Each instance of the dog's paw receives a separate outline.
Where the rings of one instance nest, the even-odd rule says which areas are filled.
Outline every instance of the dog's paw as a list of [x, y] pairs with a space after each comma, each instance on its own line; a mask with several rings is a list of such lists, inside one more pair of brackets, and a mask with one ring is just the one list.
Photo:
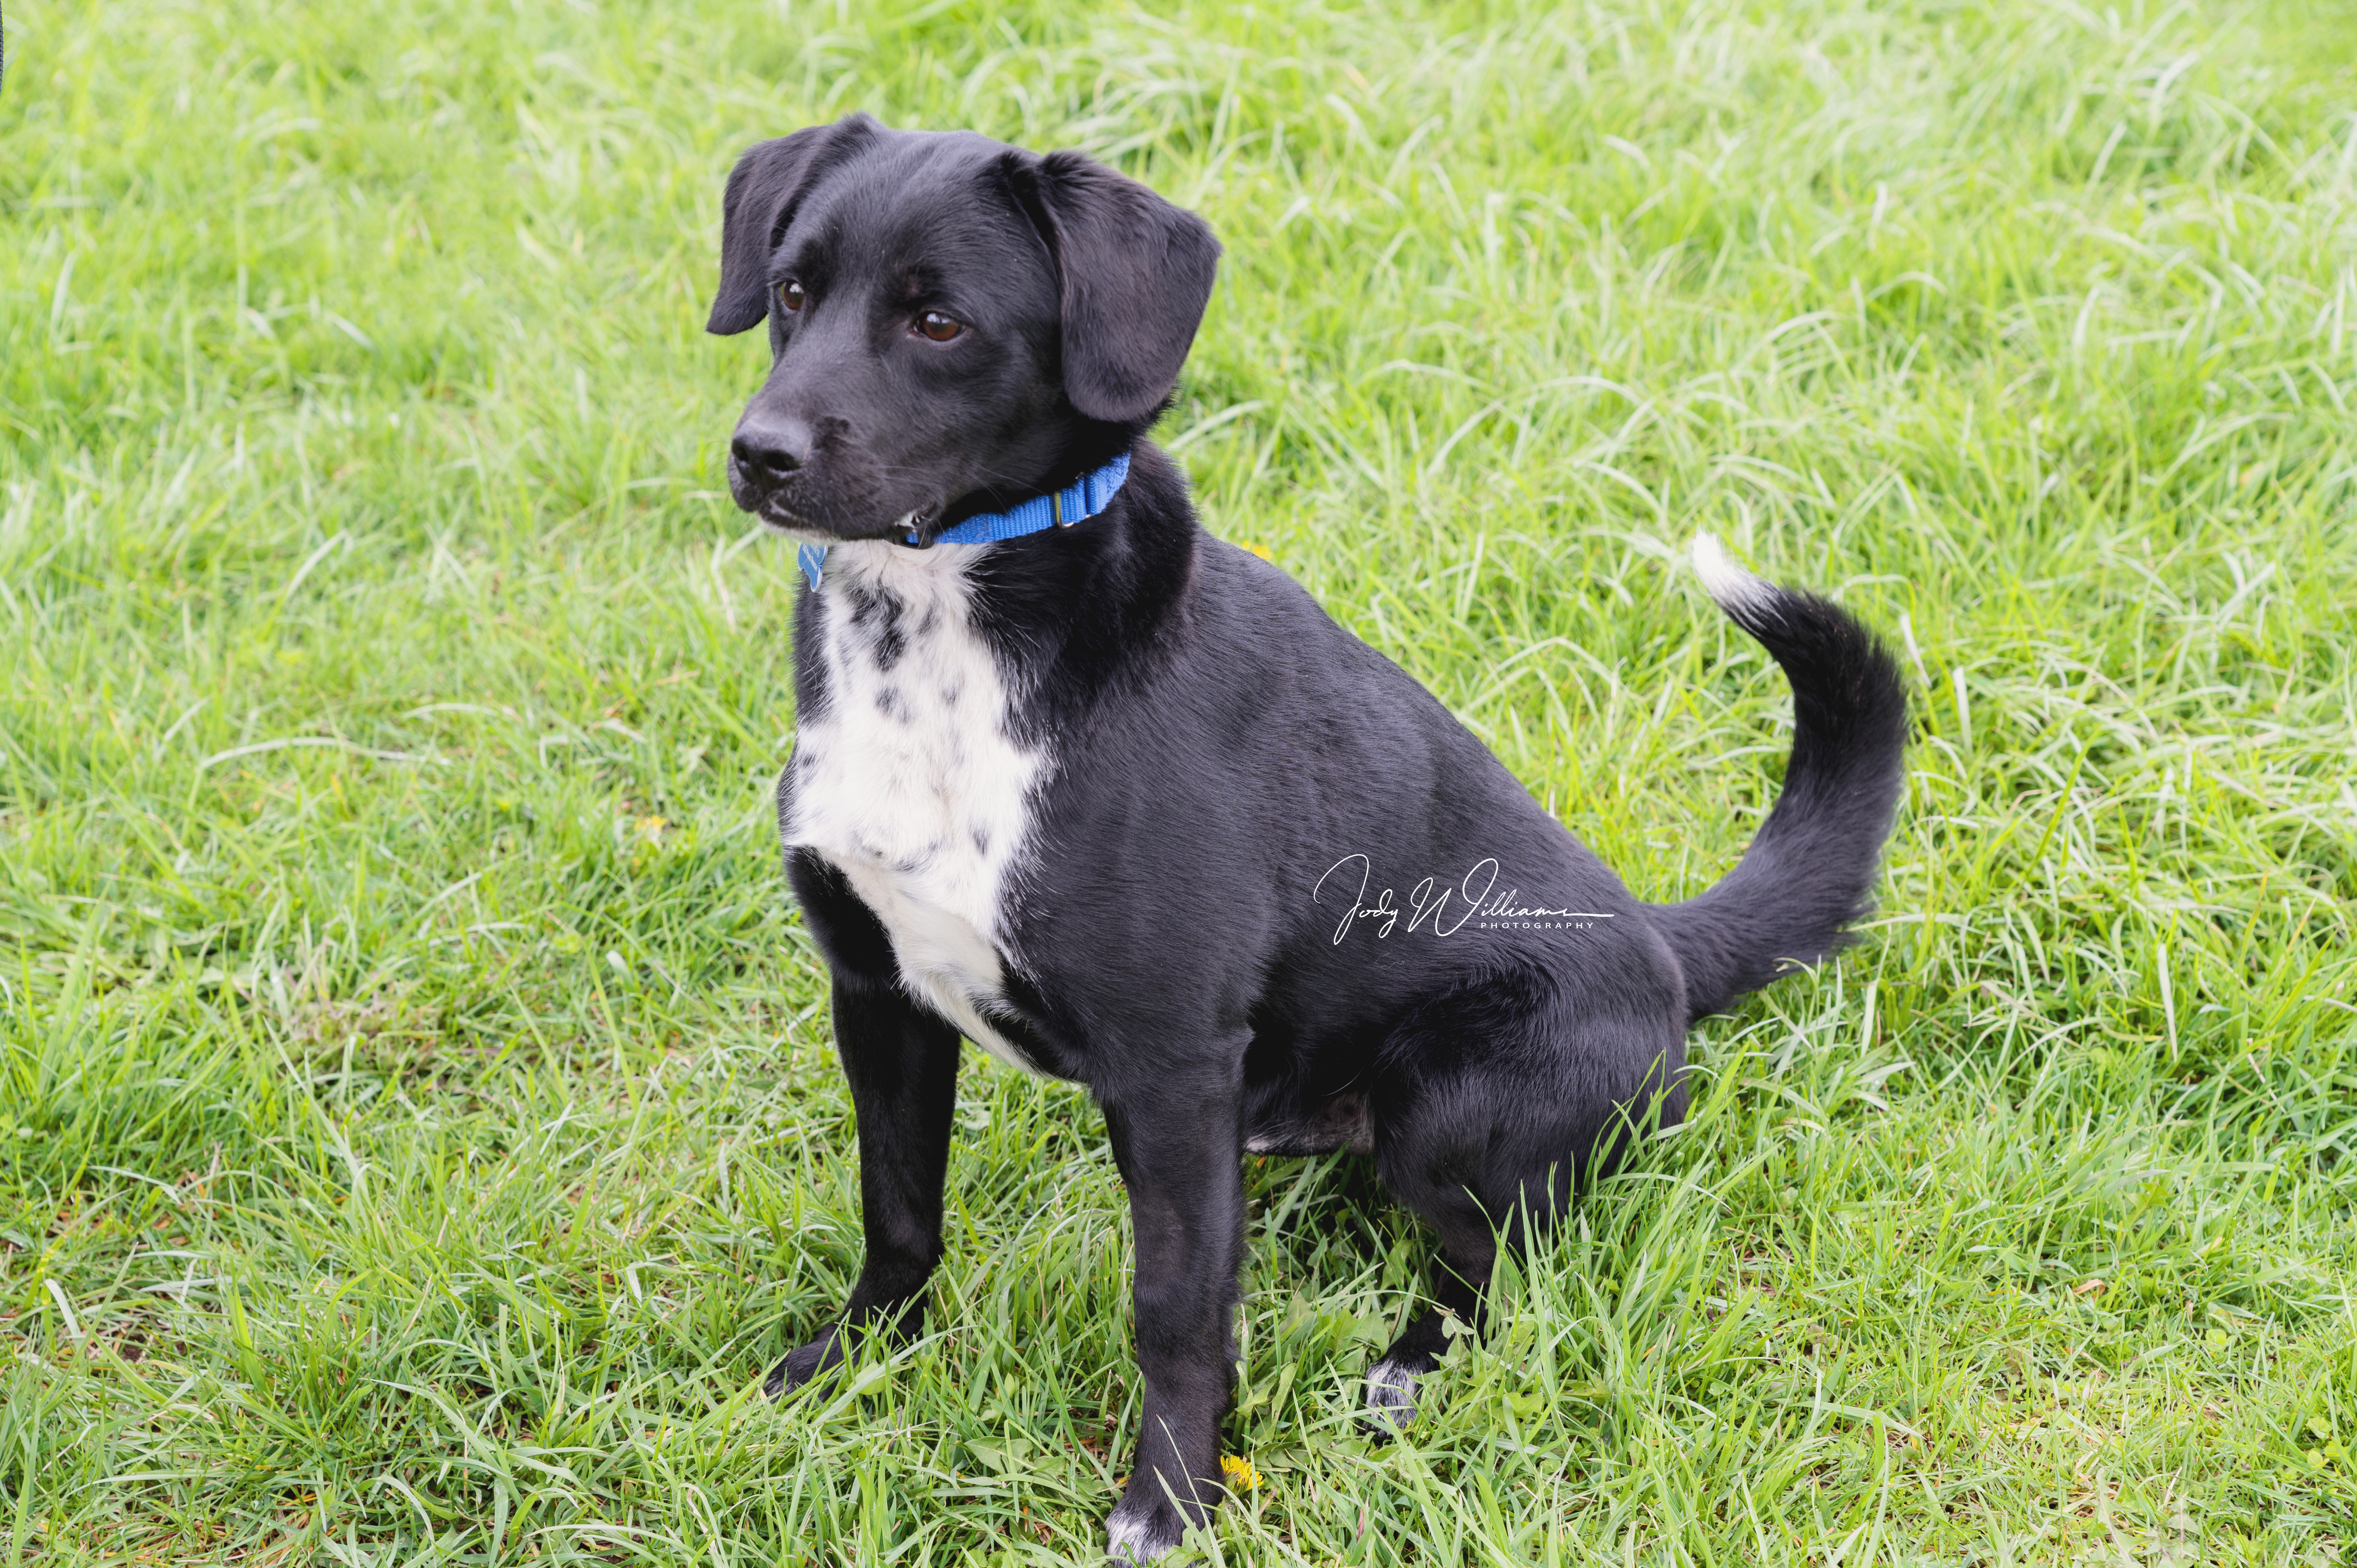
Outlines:
[[769, 1372], [763, 1386], [765, 1394], [773, 1401], [822, 1377], [831, 1376], [845, 1362], [839, 1330], [830, 1327], [819, 1339], [793, 1349]]
[[1367, 1369], [1365, 1396], [1367, 1411], [1361, 1423], [1373, 1435], [1385, 1439], [1405, 1429], [1415, 1419], [1420, 1377], [1431, 1369], [1387, 1357]]
[[1130, 1507], [1135, 1490], [1117, 1506], [1107, 1521], [1108, 1543], [1107, 1568], [1140, 1568], [1167, 1555], [1181, 1544], [1188, 1526], [1182, 1515], [1166, 1499], [1156, 1499], [1153, 1506]]

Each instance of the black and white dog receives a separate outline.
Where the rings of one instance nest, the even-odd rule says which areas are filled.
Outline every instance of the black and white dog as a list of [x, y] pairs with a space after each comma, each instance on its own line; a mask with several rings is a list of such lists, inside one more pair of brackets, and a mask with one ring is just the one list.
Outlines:
[[1211, 293], [1220, 247], [1201, 220], [1077, 153], [1038, 155], [967, 134], [899, 133], [857, 115], [753, 146], [728, 178], [716, 334], [769, 324], [774, 365], [734, 432], [729, 477], [737, 504], [805, 546], [795, 629], [798, 738], [777, 800], [790, 878], [833, 975], [833, 1023], [857, 1112], [866, 1257], [842, 1316], [769, 1374], [776, 1394], [839, 1363], [848, 1333], [916, 1328], [936, 1262], [961, 1036], [1019, 1068], [1086, 1084], [1101, 1107], [1131, 1205], [1143, 1420], [1130, 1485], [1109, 1519], [1111, 1552], [1139, 1563], [1168, 1550], [1215, 1505], [1243, 1225], [1241, 1155], [1356, 1149], [1440, 1237], [1433, 1309], [1415, 1318], [1367, 1376], [1376, 1420], [1405, 1423], [1455, 1319], [1475, 1326], [1498, 1243], [1519, 1247], [1641, 1130], [1684, 1115], [1683, 1036], [1695, 1019], [1837, 948], [1867, 897], [1900, 789], [1905, 699], [1893, 662], [1846, 612], [1739, 571], [1706, 538], [1695, 559], [1718, 605], [1778, 659], [1796, 691], [1796, 734], [1782, 794], [1739, 865], [1703, 896], [1675, 906], [1643, 905], [1415, 681], [1340, 627], [1279, 570], [1202, 531], [1174, 464], [1144, 438], [1167, 404]]

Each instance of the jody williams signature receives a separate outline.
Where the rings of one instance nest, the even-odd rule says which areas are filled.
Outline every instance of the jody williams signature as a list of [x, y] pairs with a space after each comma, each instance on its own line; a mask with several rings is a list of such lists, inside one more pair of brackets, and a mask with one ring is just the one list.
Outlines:
[[[1341, 873], [1343, 886], [1350, 879], [1345, 868], [1357, 868], [1356, 886], [1349, 907], [1334, 931], [1333, 943], [1339, 945], [1358, 921], [1374, 920], [1377, 939], [1387, 937], [1404, 914], [1410, 932], [1424, 925], [1436, 936], [1450, 936], [1471, 923], [1477, 929], [1577, 929], [1587, 921], [1613, 918], [1610, 913], [1522, 907], [1518, 889], [1496, 890], [1501, 867], [1493, 857], [1477, 862], [1456, 886], [1437, 886], [1437, 878], [1428, 875], [1411, 891], [1407, 910], [1398, 907], [1393, 888], [1385, 887], [1372, 904], [1366, 899], [1372, 865], [1367, 855], [1354, 853], [1336, 862], [1313, 887], [1313, 901], [1323, 907], [1323, 889]], [[1450, 917], [1451, 900], [1461, 902], [1462, 910]]]

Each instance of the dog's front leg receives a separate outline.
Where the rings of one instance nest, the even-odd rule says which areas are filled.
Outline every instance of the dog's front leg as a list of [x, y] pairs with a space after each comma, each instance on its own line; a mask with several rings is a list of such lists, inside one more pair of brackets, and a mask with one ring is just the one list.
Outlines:
[[922, 1326], [928, 1282], [940, 1259], [942, 1197], [959, 1062], [959, 1035], [951, 1025], [914, 1004], [896, 986], [838, 972], [833, 991], [833, 1018], [841, 1060], [852, 1090], [857, 1123], [866, 1252], [862, 1271], [841, 1316], [818, 1338], [793, 1350], [770, 1371], [764, 1389], [773, 1398], [842, 1363], [846, 1336], [877, 1326], [905, 1337]]
[[1188, 1527], [1207, 1523], [1220, 1496], [1219, 1436], [1231, 1390], [1232, 1325], [1243, 1246], [1239, 1090], [1232, 1085], [1208, 1091], [1164, 1081], [1135, 1096], [1105, 1103], [1112, 1148], [1129, 1195], [1135, 1251], [1134, 1298], [1137, 1357], [1143, 1380], [1142, 1431], [1125, 1493], [1108, 1520], [1109, 1548], [1115, 1562], [1144, 1563], [1177, 1546]]

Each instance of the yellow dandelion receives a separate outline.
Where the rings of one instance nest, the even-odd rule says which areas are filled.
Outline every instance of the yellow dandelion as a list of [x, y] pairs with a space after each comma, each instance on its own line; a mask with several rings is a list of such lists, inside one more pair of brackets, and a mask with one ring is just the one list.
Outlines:
[[1251, 553], [1275, 564], [1275, 559], [1272, 551], [1266, 546], [1253, 542], [1242, 542], [1242, 547]]
[[1222, 1455], [1221, 1466], [1227, 1484], [1232, 1490], [1247, 1491], [1257, 1488], [1262, 1479], [1261, 1475], [1247, 1458], [1238, 1455]]

